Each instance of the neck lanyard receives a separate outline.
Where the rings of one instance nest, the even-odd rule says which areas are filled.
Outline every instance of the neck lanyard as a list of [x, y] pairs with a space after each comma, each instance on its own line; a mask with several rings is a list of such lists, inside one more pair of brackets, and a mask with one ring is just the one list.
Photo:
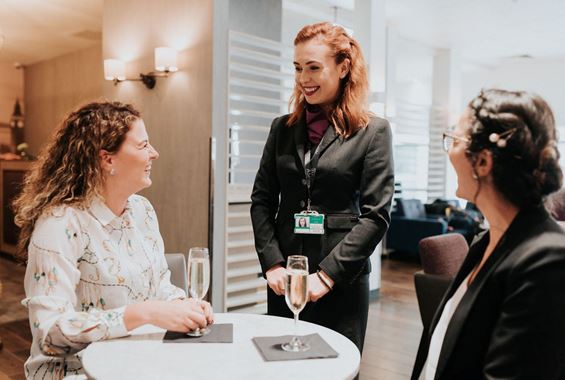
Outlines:
[[305, 152], [304, 163], [307, 191], [308, 195], [307, 204], [307, 211], [310, 212], [311, 210], [311, 191], [314, 181], [320, 155], [320, 148], [324, 139], [323, 136], [318, 144], [313, 155], [311, 155], [311, 149], [309, 149]]

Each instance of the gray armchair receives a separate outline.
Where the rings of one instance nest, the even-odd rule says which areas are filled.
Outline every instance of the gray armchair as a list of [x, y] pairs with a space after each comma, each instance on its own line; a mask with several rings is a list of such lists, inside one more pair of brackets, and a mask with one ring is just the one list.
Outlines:
[[184, 255], [180, 253], [170, 253], [165, 255], [168, 267], [171, 273], [171, 283], [176, 286], [184, 290], [188, 297], [187, 276], [187, 269], [186, 260]]

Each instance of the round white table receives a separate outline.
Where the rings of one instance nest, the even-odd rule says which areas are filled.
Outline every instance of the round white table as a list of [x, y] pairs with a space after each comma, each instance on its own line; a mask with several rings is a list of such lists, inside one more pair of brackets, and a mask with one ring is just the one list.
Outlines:
[[299, 320], [297, 331], [299, 335], [317, 333], [340, 355], [336, 358], [265, 362], [251, 339], [260, 336], [277, 336], [295, 333], [293, 319], [261, 315], [226, 313], [215, 314], [215, 323], [233, 323], [233, 343], [163, 343], [164, 330], [151, 325], [142, 326], [132, 332], [132, 336], [92, 343], [83, 351], [82, 358], [83, 367], [88, 376], [97, 380], [116, 379], [256, 379], [284, 380], [306, 378], [310, 380], [321, 379], [352, 379], [358, 372], [360, 361], [360, 354], [357, 348], [349, 339], [327, 328]]

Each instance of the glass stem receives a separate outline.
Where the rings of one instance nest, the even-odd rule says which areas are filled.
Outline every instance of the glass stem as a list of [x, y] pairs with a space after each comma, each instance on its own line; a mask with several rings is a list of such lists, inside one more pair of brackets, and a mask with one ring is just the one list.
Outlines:
[[300, 346], [300, 342], [297, 335], [298, 335], [298, 330], [297, 326], [299, 313], [295, 313], [294, 316], [294, 328], [295, 332], [294, 336], [291, 341], [291, 345], [295, 347], [299, 347]]

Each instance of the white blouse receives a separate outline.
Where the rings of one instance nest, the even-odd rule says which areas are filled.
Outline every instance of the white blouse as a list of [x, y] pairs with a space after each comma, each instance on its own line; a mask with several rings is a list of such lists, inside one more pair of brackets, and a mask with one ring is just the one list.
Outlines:
[[429, 347], [427, 360], [424, 369], [424, 374], [423, 379], [428, 380], [433, 380], [435, 376], [440, 353], [448, 326], [455, 311], [468, 288], [468, 281], [469, 275], [462, 282], [456, 291], [446, 303], [443, 310], [440, 318], [433, 332]]
[[151, 300], [169, 300], [186, 297], [184, 291], [172, 285], [164, 254], [164, 247], [155, 212], [148, 200], [138, 195], [129, 197], [124, 213], [118, 218], [100, 199], [95, 199], [89, 206], [82, 208], [66, 206], [60, 206], [41, 216], [35, 224], [28, 250], [28, 262], [24, 282], [26, 297], [21, 303], [29, 309], [29, 318], [33, 339], [30, 356], [25, 365], [25, 374], [28, 379], [59, 379], [65, 376], [82, 373], [80, 352], [91, 342], [128, 335], [123, 318], [126, 305]]

